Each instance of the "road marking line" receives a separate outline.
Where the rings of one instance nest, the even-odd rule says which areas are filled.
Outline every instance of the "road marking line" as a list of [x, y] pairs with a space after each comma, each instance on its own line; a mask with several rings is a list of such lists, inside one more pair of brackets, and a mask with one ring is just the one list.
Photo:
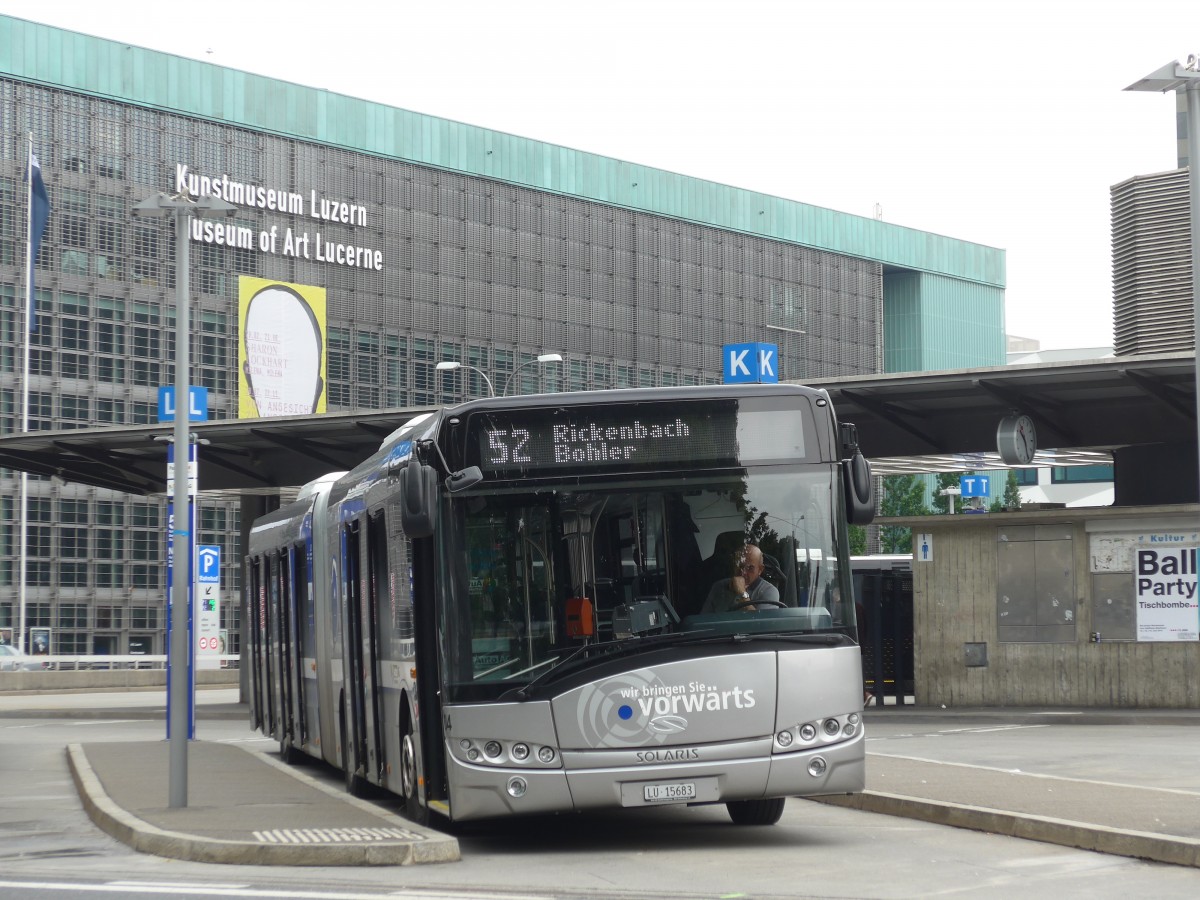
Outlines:
[[350, 828], [335, 828], [275, 829], [251, 832], [259, 843], [282, 844], [328, 844], [374, 842], [398, 840], [403, 841], [424, 841], [425, 837], [415, 832], [400, 828]]
[[867, 755], [903, 760], [1010, 774], [1024, 775], [1029, 777], [1111, 787], [1175, 794], [1192, 797], [1200, 797], [1200, 792], [1179, 789], [1158, 787], [1080, 778], [1031, 772], [1015, 769], [945, 761], [897, 754], [873, 752]]
[[1052, 726], [1045, 724], [1026, 725], [1020, 724], [1006, 724], [995, 726], [979, 726], [967, 728], [947, 729], [940, 730], [935, 734], [965, 734], [984, 733], [1000, 731], [1040, 728], [1047, 728]]

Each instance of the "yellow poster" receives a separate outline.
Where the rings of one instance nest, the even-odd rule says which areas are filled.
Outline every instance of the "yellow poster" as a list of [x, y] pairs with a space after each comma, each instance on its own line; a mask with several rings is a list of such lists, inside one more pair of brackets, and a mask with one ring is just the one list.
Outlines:
[[292, 284], [239, 275], [239, 324], [238, 359], [239, 385], [238, 418], [287, 416], [323, 413], [326, 409], [326, 290], [320, 287]]

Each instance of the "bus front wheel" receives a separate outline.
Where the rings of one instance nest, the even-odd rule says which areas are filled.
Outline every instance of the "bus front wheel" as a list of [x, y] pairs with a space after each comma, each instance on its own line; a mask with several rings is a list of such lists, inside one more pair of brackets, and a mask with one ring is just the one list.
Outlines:
[[772, 798], [772, 799], [732, 801], [726, 803], [728, 813], [733, 823], [740, 825], [771, 825], [777, 823], [782, 814], [786, 798]]
[[400, 774], [401, 790], [404, 802], [404, 814], [410, 820], [420, 824], [427, 823], [427, 812], [420, 802], [419, 791], [416, 743], [411, 716], [403, 713], [400, 761]]

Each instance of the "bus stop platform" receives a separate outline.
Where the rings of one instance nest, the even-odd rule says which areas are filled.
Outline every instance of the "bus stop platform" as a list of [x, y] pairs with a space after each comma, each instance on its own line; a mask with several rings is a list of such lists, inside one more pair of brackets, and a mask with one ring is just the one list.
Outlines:
[[455, 861], [461, 858], [457, 839], [389, 813], [383, 806], [353, 797], [348, 792], [324, 784], [306, 775], [301, 767], [287, 765], [271, 755], [230, 744], [190, 740], [187, 752], [187, 805], [170, 808], [169, 741], [70, 744], [66, 749], [69, 767], [87, 813], [102, 830], [139, 851], [164, 857], [209, 863], [316, 866], [404, 865]]
[[[1200, 793], [1191, 777], [1180, 789], [1112, 782], [1089, 770], [1089, 763], [1081, 759], [1077, 777], [1063, 777], [975, 765], [876, 753], [868, 751], [866, 791], [860, 795], [817, 798], [830, 804], [1117, 855], [1200, 868]], [[885, 721], [960, 726], [969, 723], [998, 730], [1022, 725], [1046, 728], [1049, 715], [1056, 724], [1112, 726], [1128, 746], [1128, 752], [1148, 766], [1166, 765], [1142, 735], [1142, 726], [1174, 728], [1200, 725], [1200, 710], [1152, 710], [1092, 709], [1069, 712], [1010, 708], [937, 710], [911, 707], [867, 710], [864, 716], [869, 736], [872, 723]], [[1200, 750], [1189, 760], [1176, 761], [1191, 773], [1200, 759]], [[1200, 747], [1199, 729], [1193, 746]]]

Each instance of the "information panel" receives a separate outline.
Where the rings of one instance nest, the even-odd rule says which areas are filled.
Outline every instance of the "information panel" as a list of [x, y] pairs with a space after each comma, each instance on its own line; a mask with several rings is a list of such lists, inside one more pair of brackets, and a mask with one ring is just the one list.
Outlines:
[[219, 669], [221, 650], [219, 619], [221, 557], [220, 545], [201, 545], [197, 548], [195, 596], [197, 605], [193, 629], [196, 643], [195, 652], [196, 668], [201, 669]]
[[619, 469], [624, 471], [693, 466], [734, 466], [752, 463], [800, 461], [805, 455], [804, 424], [808, 417], [798, 408], [748, 410], [736, 400], [660, 404], [632, 404], [527, 410], [478, 414], [471, 423], [472, 435], [468, 439], [477, 449], [479, 466], [484, 473]]
[[1160, 547], [1137, 548], [1135, 578], [1137, 613], [1137, 637], [1139, 641], [1200, 641], [1200, 606], [1197, 599], [1197, 548], [1193, 546]]

